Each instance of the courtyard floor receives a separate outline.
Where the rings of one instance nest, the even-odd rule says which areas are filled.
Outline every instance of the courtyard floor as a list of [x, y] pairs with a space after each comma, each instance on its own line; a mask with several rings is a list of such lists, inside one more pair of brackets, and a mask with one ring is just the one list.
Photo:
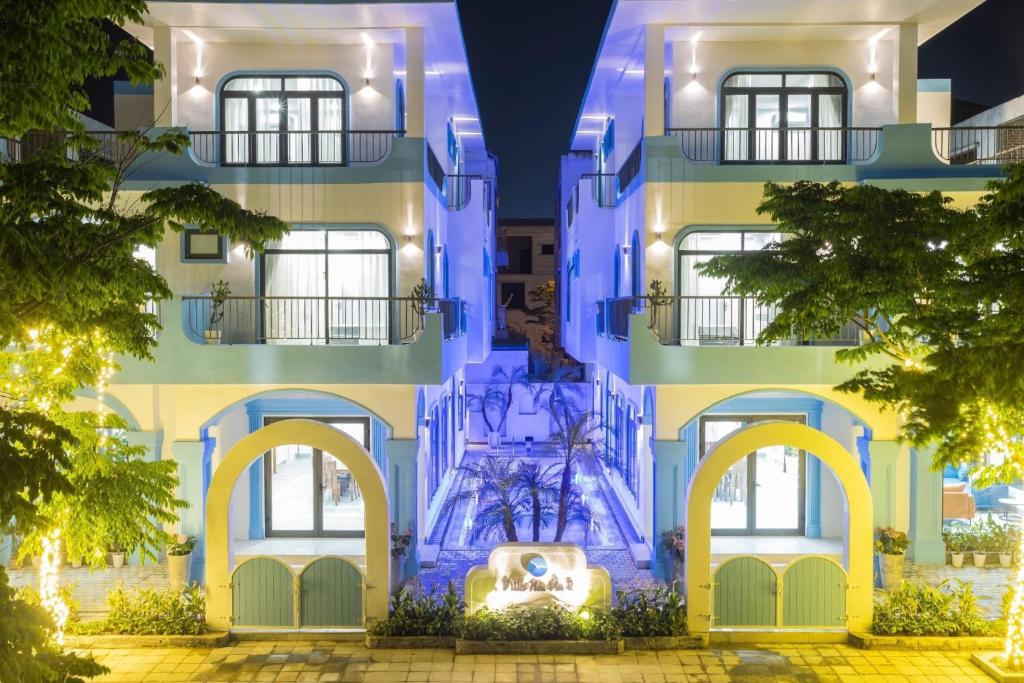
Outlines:
[[344, 682], [399, 681], [453, 681], [495, 683], [510, 682], [669, 683], [676, 681], [990, 681], [969, 659], [969, 654], [956, 652], [893, 652], [857, 650], [844, 645], [751, 646], [738, 649], [630, 653], [614, 656], [458, 656], [447, 650], [368, 650], [357, 643], [244, 641], [227, 647], [210, 650], [169, 649], [99, 650], [93, 654], [113, 672], [96, 680], [130, 682], [340, 681]]

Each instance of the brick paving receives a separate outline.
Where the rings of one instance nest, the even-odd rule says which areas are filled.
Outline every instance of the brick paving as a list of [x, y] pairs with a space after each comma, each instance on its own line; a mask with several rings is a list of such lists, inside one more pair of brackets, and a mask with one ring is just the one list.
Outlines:
[[1003, 599], [1013, 580], [1014, 570], [1001, 568], [997, 566], [989, 566], [978, 568], [972, 565], [954, 569], [951, 565], [917, 565], [909, 561], [905, 563], [904, 574], [905, 579], [935, 585], [947, 579], [954, 580], [958, 579], [972, 583], [978, 602], [979, 609], [984, 616], [993, 619], [1001, 617]]
[[531, 682], [672, 683], [678, 681], [809, 681], [983, 681], [990, 680], [970, 662], [967, 652], [908, 652], [862, 651], [843, 645], [772, 645], [698, 651], [629, 652], [622, 655], [593, 656], [455, 655], [451, 650], [368, 650], [358, 643], [244, 641], [227, 647], [210, 650], [178, 649], [95, 650], [97, 659], [112, 669], [112, 673], [96, 681], [151, 682], [192, 681], [210, 683], [246, 681], [438, 682], [451, 681], [494, 683]]

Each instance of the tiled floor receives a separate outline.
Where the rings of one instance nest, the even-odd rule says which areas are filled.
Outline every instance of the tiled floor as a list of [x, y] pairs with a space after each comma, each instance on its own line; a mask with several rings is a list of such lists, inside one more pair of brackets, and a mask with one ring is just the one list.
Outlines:
[[113, 670], [110, 675], [95, 680], [130, 682], [200, 681], [210, 683], [234, 681], [433, 681], [501, 682], [666, 683], [677, 681], [879, 681], [989, 681], [970, 661], [967, 653], [861, 651], [844, 646], [752, 646], [741, 649], [628, 653], [616, 656], [458, 656], [447, 650], [368, 650], [355, 643], [305, 642], [245, 642], [213, 650], [107, 650], [94, 652], [98, 659]]

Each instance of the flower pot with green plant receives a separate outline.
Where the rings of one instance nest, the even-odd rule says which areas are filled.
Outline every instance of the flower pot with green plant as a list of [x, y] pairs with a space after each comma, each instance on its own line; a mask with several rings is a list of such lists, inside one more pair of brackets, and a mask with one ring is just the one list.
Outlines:
[[196, 537], [178, 533], [173, 542], [169, 543], [167, 548], [168, 570], [170, 585], [173, 590], [182, 590], [188, 585], [192, 556], [196, 543]]
[[109, 545], [112, 566], [116, 569], [122, 568], [125, 564], [126, 552], [125, 546], [118, 541], [112, 541]]
[[909, 545], [909, 539], [905, 532], [889, 527], [876, 529], [874, 546], [879, 558], [879, 573], [883, 589], [889, 589], [899, 583], [902, 578], [906, 550]]
[[204, 332], [204, 339], [207, 344], [219, 344], [222, 339], [222, 330], [217, 327], [222, 324], [224, 316], [224, 306], [231, 293], [230, 286], [226, 281], [220, 280], [210, 285], [210, 311], [207, 328]]
[[392, 522], [391, 527], [391, 556], [392, 560], [391, 583], [391, 588], [392, 592], [399, 589], [402, 584], [402, 560], [407, 554], [412, 542], [413, 535], [413, 531], [410, 527], [404, 531], [399, 531], [396, 525]]
[[685, 527], [679, 526], [665, 532], [664, 539], [667, 553], [670, 560], [670, 585], [672, 589], [682, 592], [682, 573], [685, 548]]
[[954, 527], [943, 530], [943, 538], [946, 550], [950, 555], [950, 562], [954, 568], [961, 568], [964, 563], [967, 540], [962, 529]]
[[997, 541], [990, 525], [984, 522], [977, 522], [972, 524], [970, 532], [972, 539], [972, 555], [974, 566], [980, 568], [986, 565], [989, 553], [996, 550]]

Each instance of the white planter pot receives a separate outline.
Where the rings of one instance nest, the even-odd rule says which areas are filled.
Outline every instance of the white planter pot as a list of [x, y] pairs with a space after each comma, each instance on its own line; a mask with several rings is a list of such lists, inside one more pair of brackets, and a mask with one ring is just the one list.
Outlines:
[[76, 569], [81, 568], [83, 564], [83, 561], [81, 557], [79, 557], [71, 560], [70, 564], [71, 568]]
[[905, 557], [903, 554], [897, 555], [891, 555], [883, 553], [879, 555], [879, 566], [881, 583], [883, 589], [890, 589], [900, 582], [903, 576], [903, 570]]
[[206, 344], [219, 344], [221, 341], [221, 336], [222, 334], [220, 330], [204, 330], [204, 340]]
[[189, 572], [191, 563], [192, 553], [185, 555], [167, 555], [169, 582], [172, 590], [180, 590], [186, 587], [189, 581]]
[[500, 444], [500, 436], [499, 432], [493, 431], [488, 433], [488, 446], [493, 449], [497, 449]]
[[115, 569], [119, 569], [123, 567], [125, 563], [125, 552], [111, 552], [111, 564]]
[[963, 565], [965, 557], [965, 553], [951, 553], [951, 563], [954, 568], [961, 568]]
[[987, 553], [983, 552], [973, 552], [973, 560], [975, 567], [981, 568], [985, 566], [987, 559]]
[[1012, 559], [1013, 557], [1012, 553], [999, 553], [999, 564], [1001, 568], [1010, 568], [1012, 563]]

